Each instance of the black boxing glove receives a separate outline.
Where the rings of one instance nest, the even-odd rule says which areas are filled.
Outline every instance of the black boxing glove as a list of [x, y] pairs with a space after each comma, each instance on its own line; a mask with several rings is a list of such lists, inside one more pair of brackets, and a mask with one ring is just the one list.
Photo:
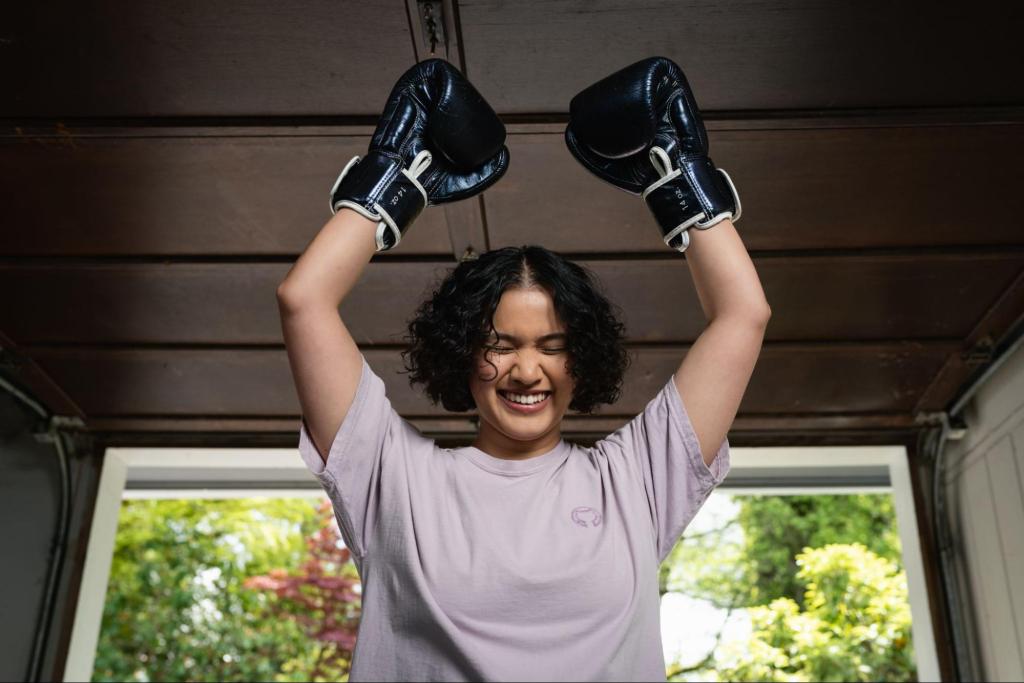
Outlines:
[[708, 138], [694, 98], [682, 70], [668, 58], [654, 57], [633, 64], [584, 89], [570, 101], [570, 121], [564, 134], [568, 149], [581, 164], [596, 176], [628, 192], [641, 195], [658, 222], [666, 245], [681, 252], [689, 246], [689, 227], [706, 229], [729, 217], [734, 223], [740, 219], [741, 205], [735, 187], [726, 172], [715, 167], [708, 155]]
[[424, 207], [460, 200], [481, 192], [499, 179], [508, 167], [509, 153], [505, 145], [505, 128], [491, 107], [461, 73], [445, 60], [431, 59], [416, 64], [401, 76], [392, 90], [365, 157], [354, 157], [341, 172], [330, 192], [330, 207], [333, 215], [340, 207], [347, 207], [378, 223], [375, 236], [378, 252], [394, 248]]

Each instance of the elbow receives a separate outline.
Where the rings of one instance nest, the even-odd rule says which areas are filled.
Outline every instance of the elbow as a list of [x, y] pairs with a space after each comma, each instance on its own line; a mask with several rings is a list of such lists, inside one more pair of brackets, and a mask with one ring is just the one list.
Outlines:
[[341, 301], [336, 301], [326, 296], [321, 292], [311, 290], [307, 287], [297, 287], [295, 283], [286, 280], [277, 286], [276, 295], [279, 309], [283, 312], [295, 312], [315, 308], [330, 307], [337, 309]]
[[771, 317], [771, 310], [766, 301], [763, 306], [753, 307], [745, 307], [741, 310], [731, 312], [725, 316], [729, 318], [745, 322], [748, 324], [752, 323], [758, 326], [766, 327]]
[[300, 299], [298, 293], [294, 291], [294, 286], [288, 283], [288, 281], [284, 281], [278, 285], [276, 292], [277, 301], [280, 308], [288, 310], [298, 307]]

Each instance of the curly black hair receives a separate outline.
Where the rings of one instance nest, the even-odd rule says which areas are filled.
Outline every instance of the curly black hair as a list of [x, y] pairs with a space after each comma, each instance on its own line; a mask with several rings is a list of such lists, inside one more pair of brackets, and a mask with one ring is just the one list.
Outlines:
[[625, 372], [631, 362], [625, 346], [625, 328], [597, 284], [598, 280], [589, 270], [541, 246], [524, 245], [485, 252], [476, 259], [462, 262], [445, 276], [437, 289], [421, 304], [408, 324], [407, 347], [401, 354], [411, 385], [423, 384], [430, 401], [454, 412], [464, 412], [477, 408], [468, 384], [477, 353], [494, 331], [493, 317], [504, 290], [515, 287], [541, 286], [551, 296], [558, 317], [566, 325], [570, 372], [575, 381], [575, 389], [569, 409], [588, 415], [601, 403], [611, 404], [618, 400]]

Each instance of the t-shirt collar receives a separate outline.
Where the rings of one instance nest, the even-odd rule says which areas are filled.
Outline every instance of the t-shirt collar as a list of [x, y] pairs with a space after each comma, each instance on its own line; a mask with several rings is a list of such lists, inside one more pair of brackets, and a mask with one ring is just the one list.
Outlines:
[[558, 443], [550, 450], [542, 454], [525, 459], [508, 459], [495, 457], [473, 446], [468, 446], [463, 449], [470, 460], [483, 469], [498, 474], [509, 476], [520, 476], [534, 473], [560, 461], [566, 454], [571, 445], [561, 438]]

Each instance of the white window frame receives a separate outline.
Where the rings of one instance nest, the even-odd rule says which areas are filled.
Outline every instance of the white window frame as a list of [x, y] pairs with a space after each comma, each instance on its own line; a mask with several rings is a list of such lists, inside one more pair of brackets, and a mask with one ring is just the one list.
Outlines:
[[[319, 483], [306, 467], [296, 449], [152, 448], [106, 448], [63, 681], [91, 680], [116, 537], [121, 501], [130, 498], [195, 498], [323, 496]], [[892, 493], [908, 583], [913, 638], [919, 681], [941, 680], [930, 610], [906, 449], [901, 446], [830, 446], [826, 447], [784, 447], [730, 448], [731, 472], [720, 488], [734, 494], [791, 494], [877, 492], [886, 491]], [[731, 487], [733, 481], [782, 470], [793, 472], [777, 485]], [[888, 472], [888, 482], [874, 485], [844, 485], [844, 478], [861, 471], [875, 474], [881, 470]], [[838, 473], [835, 487], [827, 484], [830, 472]], [[815, 478], [814, 486], [800, 485], [800, 479]]]

